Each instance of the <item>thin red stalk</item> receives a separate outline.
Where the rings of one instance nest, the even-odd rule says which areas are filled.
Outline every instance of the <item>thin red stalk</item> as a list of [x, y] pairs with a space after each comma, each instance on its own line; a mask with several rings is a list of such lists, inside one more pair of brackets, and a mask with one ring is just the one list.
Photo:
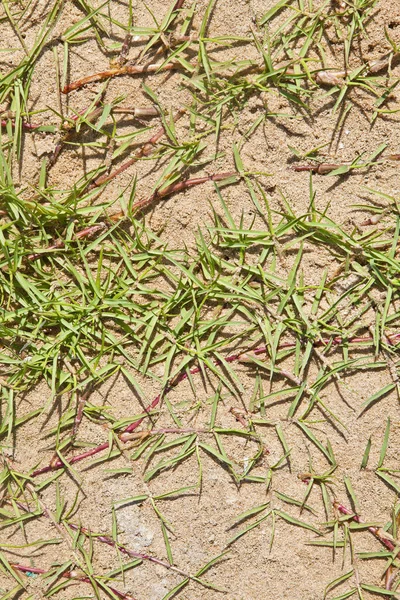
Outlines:
[[136, 552], [120, 544], [110, 537], [106, 535], [98, 535], [94, 536], [88, 529], [74, 524], [68, 523], [69, 527], [74, 530], [82, 533], [110, 546], [115, 548], [123, 554], [132, 558], [136, 558], [149, 561], [164, 567], [177, 573], [185, 577], [191, 578], [191, 576], [180, 569], [153, 556], [142, 553]]
[[[386, 548], [392, 551], [396, 548], [396, 544], [385, 536], [385, 531], [378, 527], [372, 526], [368, 527], [368, 529]], [[343, 505], [335, 501], [334, 506], [337, 510], [343, 514], [347, 515], [351, 515], [353, 520], [358, 523], [363, 523], [360, 517], [352, 511], [348, 509]]]
[[[323, 163], [318, 164], [298, 165], [293, 165], [293, 170], [297, 172], [306, 171], [311, 172], [322, 175], [327, 174], [341, 167], [350, 167], [350, 164], [339, 164]], [[383, 159], [394, 161], [400, 160], [400, 154], [385, 154], [380, 156]]]
[[[71, 241], [77, 240], [89, 237], [104, 230], [107, 226], [102, 222], [91, 226], [79, 231], [75, 234]], [[65, 241], [60, 239], [53, 244], [44, 249], [45, 251], [49, 251], [66, 247], [65, 246]], [[43, 250], [41, 253], [37, 253], [26, 256], [30, 262], [39, 258], [43, 255]]]
[[[91, 538], [115, 548], [124, 555], [142, 560], [146, 560], [164, 567], [169, 570], [171, 570], [185, 577], [191, 578], [191, 576], [180, 569], [169, 564], [153, 556], [142, 553], [136, 552], [120, 544], [109, 536], [101, 534], [102, 535], [94, 535], [89, 529], [73, 523], [65, 522], [65, 524], [73, 530], [78, 531]], [[28, 567], [13, 564], [14, 567], [25, 572], [29, 571], [35, 573], [41, 574], [46, 572], [42, 569]], [[17, 502], [18, 506], [27, 513], [31, 513], [29, 506]], [[74, 571], [68, 571], [62, 576], [78, 579]], [[47, 518], [49, 517], [45, 510], [42, 514]], [[130, 600], [131, 600], [131, 596], [123, 596]], [[176, 431], [180, 431], [178, 428]]]
[[[155, 201], [186, 190], [209, 181], [216, 182], [238, 175], [236, 172], [225, 172], [182, 181], [172, 184], [161, 190], [157, 190], [148, 198], [133, 204], [132, 211], [137, 211], [147, 207]], [[132, 158], [110, 174], [101, 176], [92, 183], [88, 188], [89, 190], [99, 186], [111, 180], [124, 171], [141, 158], [150, 154], [153, 150], [156, 143], [166, 133], [163, 126], [142, 146]], [[73, 239], [78, 240], [90, 236], [103, 230], [106, 226], [104, 223], [98, 223], [82, 230], [76, 233]], [[50, 246], [45, 249], [48, 251], [64, 248], [66, 242], [60, 239]], [[44, 252], [28, 255], [27, 259], [31, 261], [40, 258]], [[118, 220], [124, 216], [121, 212], [111, 217], [112, 220]], [[180, 110], [175, 117], [175, 122], [184, 114], [185, 110]]]
[[[155, 201], [204, 183], [208, 181], [220, 181], [238, 174], [235, 172], [228, 172], [226, 173], [219, 173], [198, 178], [194, 178], [176, 183], [155, 192], [148, 198], [133, 204], [132, 211], [136, 211], [145, 208]], [[150, 154], [156, 142], [164, 133], [164, 128], [162, 128], [136, 153], [134, 157], [125, 163], [115, 171], [108, 175], [100, 177], [91, 184], [88, 189], [91, 189], [109, 181], [125, 170], [141, 157]], [[77, 240], [89, 237], [99, 232], [103, 231], [107, 226], [102, 222], [78, 231], [71, 240]], [[64, 248], [66, 244], [64, 240], [59, 239], [53, 244], [44, 250], [49, 251]], [[43, 255], [43, 252], [28, 255], [27, 258], [30, 261], [36, 260]], [[115, 214], [110, 218], [115, 221], [121, 219], [124, 215], [120, 213]]]
[[[191, 179], [175, 183], [161, 190], [155, 192], [148, 198], [133, 204], [132, 211], [136, 211], [145, 208], [155, 201], [191, 188], [209, 181], [218, 182], [238, 174], [235, 172], [227, 172]], [[164, 135], [165, 131], [163, 127], [157, 131], [149, 141], [144, 144], [134, 157], [110, 174], [100, 177], [91, 184], [88, 189], [92, 189], [101, 185], [109, 181], [128, 168], [143, 156], [148, 156], [153, 150], [154, 146], [159, 139]], [[98, 223], [82, 230], [76, 233], [73, 239], [77, 240], [91, 236], [103, 230], [107, 226], [103, 223]], [[66, 243], [62, 240], [58, 240], [53, 244], [45, 249], [48, 251], [63, 248]], [[43, 252], [28, 255], [27, 259], [30, 261], [36, 260], [42, 256]], [[112, 216], [113, 221], [119, 219], [124, 216], [120, 213]], [[185, 112], [180, 110], [176, 118]]]
[[[87, 451], [80, 455], [70, 458], [68, 461], [69, 464], [73, 464], [91, 456], [95, 455], [100, 452], [109, 448], [109, 444], [110, 443], [106, 442], [102, 444]], [[31, 477], [35, 477], [42, 474], [55, 470], [58, 470], [66, 465], [60, 460], [54, 460], [51, 465], [35, 470], [31, 475]]]
[[150, 64], [141, 66], [139, 65], [125, 65], [121, 67], [107, 70], [82, 78], [65, 86], [62, 90], [62, 94], [67, 94], [74, 90], [78, 89], [89, 83], [100, 81], [123, 75], [133, 75], [149, 73], [153, 73], [159, 71], [168, 71], [181, 68], [180, 63], [170, 63], [166, 65], [158, 64]]
[[398, 573], [398, 570], [393, 569], [392, 565], [390, 565], [386, 571], [385, 578], [385, 589], [390, 590], [392, 589], [393, 585]]
[[[63, 248], [65, 244], [63, 240], [57, 240], [55, 243], [50, 246], [46, 247], [46, 251], [49, 251], [60, 248]], [[40, 258], [42, 254], [40, 253], [37, 253], [26, 256], [29, 261], [37, 260], [36, 259]]]
[[[32, 124], [25, 122], [22, 123], [22, 128], [28, 131], [33, 131], [37, 129], [43, 125], [37, 124]], [[9, 122], [10, 121], [5, 120], [1, 120], [0, 122], [0, 126], [2, 127], [6, 127]], [[16, 125], [14, 121], [11, 121], [11, 125], [14, 129]]]
[[136, 211], [145, 208], [154, 202], [158, 200], [166, 197], [186, 190], [209, 181], [218, 182], [233, 176], [237, 176], [238, 172], [229, 172], [225, 173], [219, 173], [202, 177], [185, 180], [172, 184], [161, 190], [157, 190], [148, 198], [140, 201], [132, 205], [132, 211]]
[[19, 571], [24, 573], [29, 572], [36, 574], [44, 574], [46, 571], [44, 569], [28, 566], [21, 565], [16, 563], [10, 563], [13, 568]]
[[[87, 112], [90, 107], [85, 107], [85, 108], [73, 115], [69, 117], [68, 118], [73, 121], [76, 121]], [[93, 104], [93, 112], [97, 110], [100, 106], [100, 105], [103, 100], [105, 95], [104, 91]]]
[[[172, 388], [168, 387], [164, 390], [164, 392], [157, 395], [149, 405], [145, 408], [144, 407], [144, 412], [148, 413], [158, 405], [160, 401], [163, 394], [164, 393], [168, 393], [168, 391]], [[143, 418], [139, 419], [124, 429], [123, 433], [128, 433], [134, 431], [143, 421], [145, 417], [141, 417]]]
[[[356, 344], [370, 343], [374, 340], [371, 336], [357, 337], [346, 339], [338, 336], [332, 339], [323, 339], [315, 342], [314, 346], [325, 346], [329, 345], [337, 346], [343, 343]], [[158, 394], [148, 406], [144, 408], [144, 412], [148, 413], [159, 404], [163, 396], [168, 393], [177, 385], [188, 378], [188, 374], [185, 372], [176, 376], [173, 381], [164, 389], [162, 393]], [[109, 442], [104, 443], [70, 459], [68, 463], [73, 464], [103, 451], [109, 448]], [[224, 360], [229, 363], [237, 361], [243, 356], [251, 352], [255, 355], [260, 355], [268, 352], [268, 347], [262, 346], [257, 348], [243, 352], [239, 354], [232, 354]], [[58, 459], [51, 464], [35, 471], [30, 476], [35, 477], [41, 474], [62, 468], [66, 465]], [[123, 430], [120, 435], [132, 432], [138, 428], [146, 417], [142, 417], [132, 423]], [[400, 341], [400, 332], [386, 337], [391, 346]], [[285, 342], [279, 345], [279, 349], [295, 347], [296, 342]], [[189, 371], [190, 376], [201, 372], [201, 367], [192, 367]], [[217, 366], [222, 362], [217, 360], [213, 363]]]
[[[43, 569], [19, 564], [15, 563], [10, 563], [11, 567], [21, 572], [26, 573], [41, 574], [45, 574], [48, 572]], [[61, 576], [65, 578], [90, 584], [92, 583], [89, 577], [81, 576], [73, 570], [61, 574]], [[112, 586], [108, 585], [107, 587], [117, 596], [123, 600], [135, 600], [135, 598], [118, 590]]]
[[[88, 189], [90, 190], [110, 181], [126, 170], [136, 162], [142, 158], [149, 156], [153, 151], [156, 144], [166, 133], [164, 126], [161, 126], [152, 137], [139, 148], [132, 158], [127, 161], [111, 173], [101, 176], [89, 185]], [[185, 113], [185, 109], [178, 110], [173, 119], [175, 124]]]

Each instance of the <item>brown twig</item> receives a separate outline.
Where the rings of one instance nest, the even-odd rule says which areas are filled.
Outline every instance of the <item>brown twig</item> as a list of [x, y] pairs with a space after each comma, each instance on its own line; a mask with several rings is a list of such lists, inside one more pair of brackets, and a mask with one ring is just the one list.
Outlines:
[[248, 428], [248, 424], [245, 417], [248, 417], [248, 411], [244, 409], [235, 407], [231, 407], [230, 406], [229, 411], [234, 417], [244, 428]]
[[305, 171], [312, 172], [318, 174], [327, 174], [340, 167], [344, 165], [336, 164], [323, 163], [316, 165], [297, 165], [293, 166], [293, 170], [297, 172]]
[[[186, 190], [209, 181], [217, 182], [239, 174], [235, 172], [229, 172], [225, 173], [219, 173], [202, 177], [190, 179], [172, 184], [161, 190], [156, 191], [148, 198], [132, 205], [132, 212], [136, 212], [144, 209], [154, 202], [158, 200], [179, 192]], [[73, 236], [72, 241], [90, 237], [104, 230], [107, 226], [103, 221], [84, 229], [78, 232]], [[45, 252], [61, 249], [65, 247], [65, 241], [60, 239], [53, 244], [42, 251], [43, 252], [28, 255], [27, 259], [30, 261], [36, 260], [42, 256]], [[138, 159], [138, 153], [134, 158], [129, 161], [130, 165], [125, 164], [117, 170], [112, 173], [97, 180], [93, 183], [90, 189], [114, 177], [125, 169]], [[154, 145], [156, 136], [160, 138], [162, 134], [160, 130], [152, 139], [153, 141], [144, 145], [139, 152], [141, 156], [146, 152], [151, 152]], [[119, 212], [109, 217], [113, 221], [118, 221], [125, 217], [124, 213]]]
[[161, 63], [144, 65], [124, 65], [124, 66], [100, 72], [94, 74], [80, 79], [65, 86], [62, 90], [62, 94], [67, 94], [74, 90], [78, 89], [89, 83], [106, 80], [115, 77], [125, 75], [136, 75], [159, 72], [169, 71], [182, 68], [180, 63], [177, 62], [173, 62], [165, 65]]
[[[305, 171], [311, 172], [322, 175], [327, 174], [331, 172], [336, 169], [343, 167], [348, 167], [350, 170], [351, 163], [332, 164], [328, 163], [321, 163], [319, 164], [295, 165], [292, 167], [294, 171], [298, 172]], [[396, 161], [400, 161], [400, 154], [381, 154], [379, 164], [385, 160]], [[360, 166], [366, 167], [368, 164]], [[370, 164], [378, 164], [374, 162]]]

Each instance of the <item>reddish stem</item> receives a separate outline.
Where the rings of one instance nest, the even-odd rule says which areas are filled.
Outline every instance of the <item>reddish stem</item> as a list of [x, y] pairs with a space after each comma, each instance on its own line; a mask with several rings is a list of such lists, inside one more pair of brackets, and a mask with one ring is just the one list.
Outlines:
[[[345, 339], [338, 336], [332, 339], [326, 338], [315, 342], [314, 346], [318, 347], [330, 345], [337, 346], [343, 343], [358, 344], [369, 343], [373, 341], [372, 336], [357, 337]], [[185, 372], [176, 376], [165, 388], [162, 393], [158, 394], [148, 406], [144, 408], [144, 412], [148, 413], [159, 404], [163, 395], [167, 394], [177, 385], [188, 378], [188, 374]], [[84, 453], [71, 458], [68, 462], [73, 464], [110, 448], [109, 443], [106, 442], [89, 450]], [[264, 354], [268, 353], [268, 349], [265, 345], [257, 348], [228, 356], [225, 361], [229, 363], [237, 361], [243, 356], [251, 352], [256, 355]], [[61, 461], [57, 460], [51, 464], [36, 470], [30, 476], [35, 477], [41, 474], [51, 471], [59, 469], [66, 465]], [[145, 417], [142, 417], [132, 423], [123, 430], [120, 435], [134, 431], [141, 425]], [[391, 346], [400, 341], [400, 332], [386, 337]], [[296, 342], [285, 342], [279, 345], [279, 349], [295, 347]], [[201, 372], [201, 367], [192, 367], [189, 371], [190, 376]], [[213, 363], [217, 366], [222, 365], [221, 361], [217, 360]]]
[[[36, 124], [32, 124], [25, 122], [22, 123], [22, 128], [28, 131], [33, 131], [41, 127], [43, 125]], [[0, 122], [0, 126], [2, 127], [6, 127], [9, 122], [10, 121], [5, 120], [1, 120]], [[11, 121], [11, 124], [12, 128], [16, 128], [14, 127], [16, 126], [14, 121]]]
[[[115, 548], [124, 555], [142, 560], [146, 560], [164, 567], [165, 568], [173, 571], [187, 578], [191, 578], [191, 575], [186, 573], [180, 569], [153, 556], [146, 554], [134, 551], [118, 543], [114, 539], [107, 535], [100, 534], [100, 535], [93, 534], [88, 528], [73, 523], [65, 522], [65, 524], [73, 530], [81, 533], [91, 538]], [[23, 565], [12, 564], [13, 567], [23, 572], [33, 572], [31, 573], [41, 574], [45, 573], [44, 569], [27, 567]], [[62, 576], [80, 580], [84, 580], [77, 571], [74, 570], [70, 571], [66, 571]], [[17, 501], [18, 506], [27, 513], [31, 512], [29, 507]], [[134, 600], [131, 596], [125, 595], [123, 596], [119, 596], [130, 600]], [[44, 511], [42, 515], [48, 518], [48, 514]], [[10, 505], [11, 501], [7, 501]], [[121, 594], [120, 592], [116, 592], [117, 594]]]
[[[109, 442], [104, 442], [104, 443], [68, 460], [68, 464], [73, 464], [98, 453], [109, 448]], [[65, 466], [65, 464], [59, 459], [52, 462], [52, 464], [42, 468], [38, 469], [31, 474], [31, 477], [35, 477], [41, 474], [46, 473], [50, 471], [57, 470]]]
[[[157, 200], [185, 190], [208, 181], [220, 181], [239, 174], [235, 172], [227, 172], [191, 179], [173, 184], [155, 192], [148, 198], [132, 205], [132, 212], [142, 210]], [[105, 223], [101, 222], [76, 232], [72, 239], [77, 240], [92, 236], [97, 233], [103, 231], [106, 227]], [[138, 154], [111, 174], [98, 178], [88, 189], [96, 187], [108, 181], [125, 170], [139, 158]], [[164, 130], [159, 130], [139, 151], [141, 156], [148, 155], [156, 142], [163, 134]], [[65, 241], [60, 239], [50, 246], [44, 249], [47, 252], [53, 250], [60, 249], [65, 247]], [[28, 255], [27, 258], [30, 261], [36, 260], [42, 256], [44, 251]], [[111, 220], [117, 221], [125, 217], [124, 213], [120, 212], [110, 216]]]
[[13, 568], [21, 572], [28, 573], [40, 574], [44, 574], [46, 572], [44, 569], [32, 567], [30, 566], [26, 566], [14, 563], [10, 563]]
[[[168, 391], [172, 388], [168, 387], [163, 391], [165, 392], [158, 394], [148, 406], [148, 407], [144, 408], [144, 412], [148, 413], [158, 405], [162, 397], [163, 393], [168, 393]], [[123, 433], [128, 433], [133, 431], [138, 428], [143, 421], [145, 417], [142, 417], [124, 429]]]
[[[385, 532], [381, 528], [374, 526], [369, 526], [368, 529], [386, 548], [392, 551], [396, 548], [396, 544], [391, 540], [385, 537]], [[361, 518], [343, 505], [336, 501], [335, 500], [334, 506], [337, 510], [343, 514], [347, 515], [351, 515], [352, 520], [356, 522], [361, 524], [362, 522]]]
[[[79, 240], [84, 238], [89, 237], [104, 230], [107, 226], [102, 222], [91, 226], [79, 231], [74, 235], [73, 240]], [[65, 241], [60, 239], [53, 244], [44, 249], [45, 251], [49, 251], [66, 247], [65, 246]], [[27, 258], [30, 262], [39, 258], [43, 255], [43, 252], [29, 255], [28, 254]]]
[[[44, 574], [48, 572], [43, 569], [19, 564], [15, 563], [10, 563], [11, 567], [23, 573]], [[86, 583], [91, 584], [90, 578], [85, 576], [81, 576], [74, 573], [74, 571], [67, 571], [61, 574], [62, 577]], [[135, 598], [131, 596], [120, 591], [113, 587], [108, 585], [108, 588], [117, 596], [123, 600], [135, 600]]]
[[[110, 181], [126, 170], [136, 162], [142, 158], [149, 156], [153, 151], [156, 144], [166, 133], [163, 125], [148, 141], [143, 144], [139, 150], [135, 153], [133, 157], [124, 163], [118, 168], [109, 174], [103, 175], [98, 178], [92, 183], [89, 185], [88, 189], [90, 190]], [[186, 113], [185, 109], [180, 109], [173, 118], [174, 124]]]
[[136, 552], [120, 544], [110, 537], [106, 535], [98, 535], [94, 536], [89, 530], [81, 526], [78, 526], [74, 524], [68, 523], [69, 527], [74, 530], [82, 533], [87, 536], [91, 535], [93, 537], [97, 540], [110, 546], [116, 549], [123, 554], [132, 558], [136, 558], [149, 561], [164, 567], [186, 577], [191, 577], [189, 575], [180, 569], [153, 556], [142, 553]]
[[233, 176], [237, 176], [238, 172], [227, 172], [225, 173], [219, 173], [202, 177], [185, 180], [170, 185], [161, 190], [157, 190], [148, 198], [140, 201], [132, 205], [132, 211], [140, 210], [148, 206], [158, 200], [164, 198], [173, 194], [181, 192], [191, 188], [192, 187], [202, 184], [208, 181], [218, 182]]

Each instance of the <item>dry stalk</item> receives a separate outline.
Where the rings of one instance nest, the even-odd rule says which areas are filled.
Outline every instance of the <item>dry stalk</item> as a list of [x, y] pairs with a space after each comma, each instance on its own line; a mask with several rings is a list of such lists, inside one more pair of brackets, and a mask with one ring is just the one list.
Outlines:
[[182, 69], [180, 62], [173, 62], [165, 65], [161, 63], [142, 65], [125, 65], [117, 68], [113, 68], [84, 77], [65, 86], [62, 90], [62, 94], [68, 94], [72, 91], [79, 89], [89, 83], [107, 80], [117, 76], [128, 75], [141, 75], [149, 73], [163, 72], [168, 71]]

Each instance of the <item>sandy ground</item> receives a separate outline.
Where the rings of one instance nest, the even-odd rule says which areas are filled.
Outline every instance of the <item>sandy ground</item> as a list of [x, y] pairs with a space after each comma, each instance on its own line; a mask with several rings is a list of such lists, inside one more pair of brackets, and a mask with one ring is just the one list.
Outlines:
[[[234, 115], [228, 117], [218, 145], [221, 157], [198, 173], [226, 171], [233, 169], [232, 146], [265, 109], [292, 113], [299, 118], [266, 120], [242, 146], [242, 160], [249, 170], [269, 174], [261, 179], [272, 206], [279, 209], [282, 193], [298, 215], [306, 211], [309, 200], [309, 177], [292, 171], [290, 145], [303, 152], [326, 143], [327, 162], [352, 160], [359, 153], [372, 153], [381, 143], [387, 143], [389, 152], [399, 152], [397, 114], [378, 119], [372, 128], [370, 122], [373, 97], [358, 91], [353, 107], [338, 128], [339, 114], [332, 114], [333, 101], [322, 92], [313, 102], [311, 114], [295, 114], [291, 105], [272, 93], [249, 98], [234, 128]], [[238, 528], [230, 529], [239, 513], [265, 502], [317, 527], [327, 520], [319, 487], [315, 486], [307, 502], [315, 513], [284, 504], [275, 493], [279, 491], [301, 501], [307, 487], [298, 475], [308, 471], [310, 455], [316, 472], [327, 471], [327, 461], [287, 417], [287, 404], [283, 398], [267, 405], [266, 419], [281, 426], [292, 453], [275, 473], [268, 491], [262, 483], [235, 484], [233, 477], [202, 450], [202, 487], [155, 503], [171, 525], [170, 540], [175, 566], [187, 573], [194, 573], [222, 551]], [[223, 590], [208, 589], [193, 581], [175, 597], [187, 600], [226, 598], [230, 600], [276, 599], [320, 600], [328, 583], [351, 569], [349, 550], [342, 562], [342, 551], [308, 545], [317, 535], [277, 518], [272, 548], [272, 517], [230, 546], [223, 558], [205, 574], [205, 579]], [[369, 465], [376, 466], [388, 415], [393, 420], [387, 462], [395, 469], [398, 450], [399, 407], [395, 392], [389, 394], [360, 418], [358, 409], [365, 399], [391, 381], [387, 369], [348, 375], [338, 385], [331, 383], [324, 391], [324, 399], [346, 425], [347, 430], [320, 418], [317, 408], [313, 413], [315, 435], [323, 444], [329, 438], [338, 462], [333, 488], [338, 499], [349, 505], [343, 481], [349, 476], [359, 501], [359, 512], [366, 521], [387, 523], [397, 495], [369, 469], [359, 471], [367, 440], [373, 439]], [[79, 501], [75, 519], [91, 531], [111, 533], [113, 505], [121, 543], [135, 551], [167, 560], [160, 522], [149, 499], [139, 503], [121, 501], [142, 494], [159, 494], [186, 486], [196, 486], [200, 474], [195, 453], [177, 468], [166, 470], [146, 485], [143, 481], [144, 457], [133, 463], [123, 457], [105, 465], [77, 464], [75, 476], [64, 474], [59, 480], [60, 491], [70, 506], [77, 493]], [[368, 187], [396, 197], [399, 192], [398, 164], [389, 163], [342, 178], [315, 176], [316, 205], [349, 232], [369, 215], [351, 206], [365, 201]], [[185, 245], [194, 252], [197, 229], [212, 221], [210, 204], [221, 210], [211, 182], [158, 203], [145, 217], [149, 227], [176, 249]], [[81, 15], [77, 3], [67, 2], [54, 34], [54, 47], [44, 49], [35, 71], [30, 96], [30, 107], [58, 106], [53, 48], [62, 65], [62, 43], [56, 38]], [[210, 20], [209, 36], [227, 34], [249, 37], [254, 17], [266, 12], [272, 1], [218, 0]], [[159, 600], [184, 578], [179, 573], [146, 561], [138, 568], [128, 571], [118, 587], [139, 600]], [[15, 465], [47, 464], [51, 456], [46, 433], [56, 424], [64, 400], [34, 423], [20, 428], [15, 443]], [[210, 418], [210, 402], [218, 382], [211, 376], [205, 381], [197, 375], [194, 392], [186, 381], [169, 393], [169, 400], [185, 422], [194, 403], [200, 407], [189, 426], [202, 429]], [[81, 149], [78, 135], [75, 146], [65, 148], [50, 173], [49, 185], [62, 188], [104, 161], [106, 151], [101, 148]], [[400, 40], [400, 21], [393, 18], [393, 0], [380, 0], [368, 29], [368, 39], [362, 41], [353, 60], [369, 60], [386, 51], [384, 27]], [[106, 404], [117, 418], [141, 412], [142, 406], [122, 376], [98, 389], [91, 400], [95, 404]], [[67, 73], [69, 81], [108, 67], [110, 58], [92, 37], [84, 43], [71, 47]], [[18, 174], [22, 185], [37, 181], [41, 159], [54, 149], [54, 137], [43, 134], [26, 135]], [[107, 188], [108, 200], [130, 186], [137, 175], [140, 197], [147, 197], [164, 165], [145, 161], [121, 174]], [[246, 365], [234, 365], [244, 390], [238, 400], [225, 391], [216, 418], [221, 427], [239, 426], [228, 409], [232, 406], [248, 407], [254, 387], [254, 370]], [[181, 84], [180, 74], [146, 76], [146, 84], [155, 90], [163, 107], [174, 110], [189, 102], [189, 94]], [[326, 266], [332, 276], [337, 264], [327, 248], [308, 247], [303, 264], [307, 284], [317, 284]], [[124, 95], [133, 107], [151, 104], [141, 88], [142, 78], [120, 77], [110, 82], [105, 100]], [[255, 209], [243, 182], [225, 188], [224, 197], [234, 217], [251, 223]], [[267, 468], [282, 456], [282, 448], [274, 427], [259, 427], [268, 453], [260, 461], [254, 474], [265, 475]], [[65, 540], [49, 552], [45, 547], [34, 555], [31, 565], [47, 569], [53, 561], [73, 560], [73, 551]], [[48, 8], [48, 1], [33, 2], [23, 28], [26, 45], [30, 45]], [[120, 566], [116, 550], [96, 542], [93, 563], [98, 575]], [[82, 110], [95, 96], [102, 84], [94, 83], [61, 99], [64, 109]], [[383, 561], [356, 561], [359, 579], [382, 586]], [[245, 465], [256, 449], [252, 442], [226, 439], [230, 457], [239, 465]], [[27, 541], [59, 536], [48, 518], [26, 524]], [[107, 440], [107, 431], [89, 422], [83, 422], [80, 437], [95, 444]], [[44, 384], [21, 400], [20, 408], [42, 406], [50, 394]], [[0, 23], [0, 48], [19, 48], [19, 41], [4, 18]], [[378, 551], [381, 545], [365, 530], [357, 534], [355, 551]], [[92, 597], [90, 587], [79, 584], [57, 594], [61, 599]], [[137, 26], [151, 26], [151, 18], [142, 1], [132, 2]], [[45, 588], [39, 578], [30, 578], [25, 597], [42, 598]], [[110, 2], [112, 17], [127, 23], [128, 2]], [[20, 60], [19, 51], [2, 53], [0, 66], [3, 74]], [[20, 530], [2, 531], [1, 543], [26, 543]], [[253, 46], [236, 45], [225, 52], [225, 57], [256, 54]], [[41, 490], [43, 503], [53, 511], [55, 507], [55, 484]], [[327, 31], [327, 62], [341, 67], [341, 63]], [[160, 391], [155, 384], [142, 378], [141, 383], [146, 394], [145, 405]], [[9, 560], [29, 563], [29, 548], [6, 553]], [[164, 405], [157, 420], [157, 428], [174, 426]], [[141, 124], [125, 118], [118, 125], [126, 131], [134, 131]], [[154, 0], [150, 7], [156, 15], [164, 14], [167, 3]], [[184, 117], [177, 128], [183, 140], [189, 122]], [[132, 467], [132, 473], [116, 475], [105, 470]], [[0, 589], [7, 592], [11, 582], [0, 573]], [[116, 25], [108, 45], [124, 37]], [[206, 1], [199, 0], [195, 14], [203, 15]], [[211, 135], [206, 155], [212, 156], [215, 148]], [[131, 59], [141, 46], [135, 41], [129, 53]], [[210, 442], [209, 434], [200, 434], [201, 441]], [[196, 15], [193, 28], [199, 27], [200, 17]], [[399, 98], [394, 96], [391, 106], [398, 106]], [[330, 360], [341, 355], [332, 351]], [[365, 599], [375, 597], [364, 592]]]

